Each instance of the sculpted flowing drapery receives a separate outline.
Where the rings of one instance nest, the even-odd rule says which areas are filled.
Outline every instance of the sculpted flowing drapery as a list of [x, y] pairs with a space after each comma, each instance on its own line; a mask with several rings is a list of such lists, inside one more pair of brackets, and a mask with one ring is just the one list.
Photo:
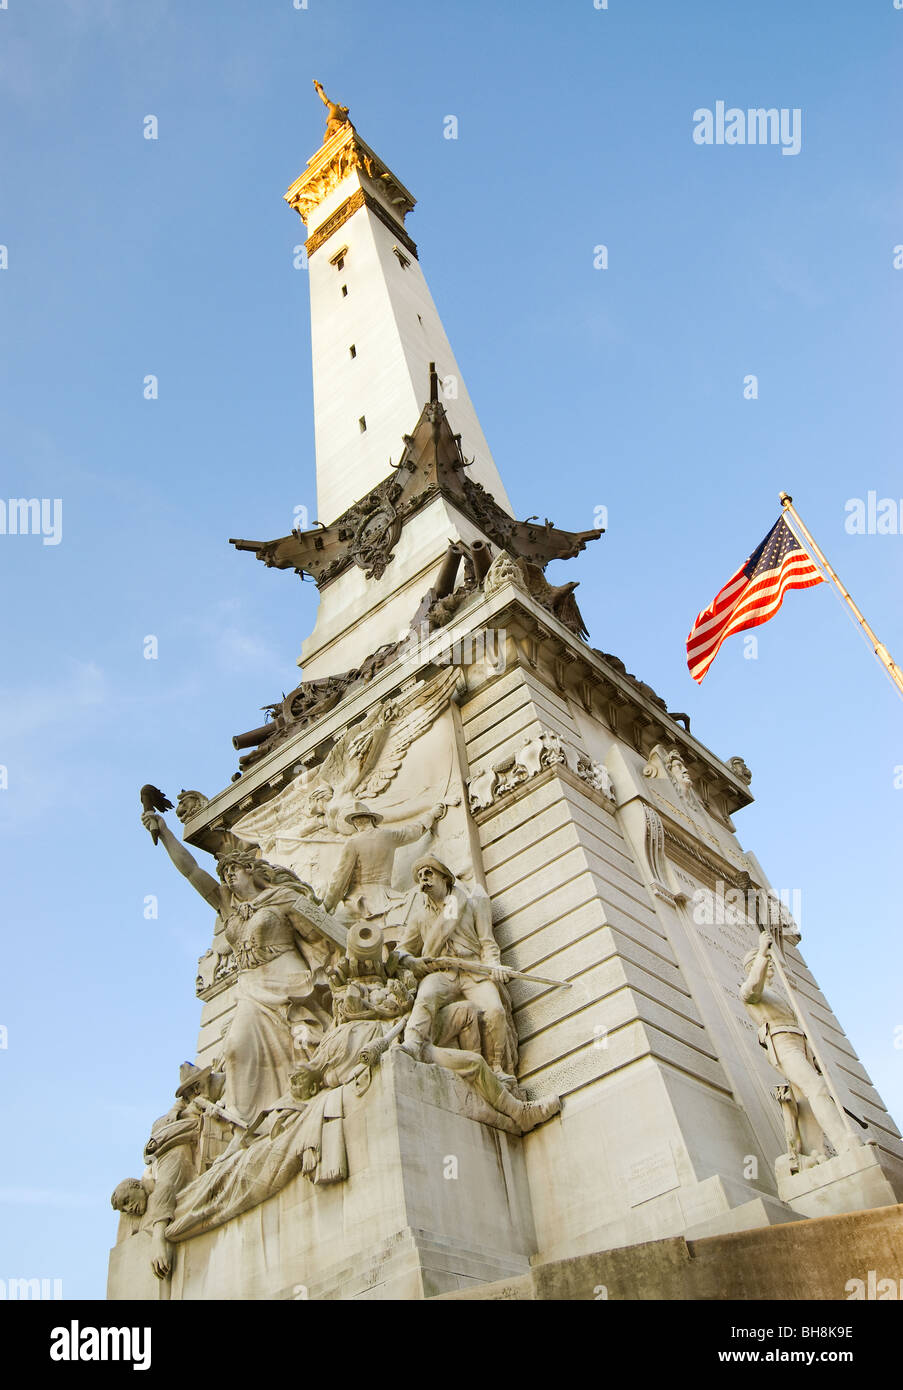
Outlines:
[[[430, 839], [451, 802], [436, 802], [421, 821], [384, 827], [382, 815], [361, 802], [339, 802], [348, 832], [321, 901], [293, 870], [268, 862], [218, 829], [213, 845], [219, 882], [206, 872], [169, 830], [160, 811], [166, 799], [156, 788], [145, 788], [143, 822], [189, 882], [219, 914], [223, 942], [234, 961], [234, 1007], [223, 1040], [217, 1097], [201, 1095], [209, 1071], [187, 1064], [196, 1114], [173, 1108], [152, 1134], [154, 1169], [141, 1180], [125, 1180], [113, 1195], [118, 1210], [154, 1218], [152, 1266], [161, 1279], [172, 1271], [173, 1244], [215, 1228], [273, 1196], [300, 1174], [316, 1185], [341, 1182], [349, 1175], [343, 1129], [346, 1098], [359, 1103], [370, 1088], [373, 1070], [391, 1047], [417, 1062], [443, 1067], [469, 1088], [458, 1102], [483, 1121], [523, 1134], [558, 1111], [557, 1096], [528, 1102], [512, 1092], [516, 1045], [502, 966], [485, 894], [465, 892], [445, 865], [427, 854], [410, 871], [414, 892], [393, 888], [396, 852]], [[217, 1126], [217, 1151], [198, 1142], [203, 1126]], [[369, 747], [370, 733], [356, 731], [352, 745], [357, 755]], [[400, 754], [395, 750], [386, 776], [391, 778]]]
[[236, 1006], [226, 1037], [224, 1063], [226, 1076], [225, 1109], [247, 1124], [276, 1101], [286, 1087], [295, 1062], [295, 1039], [300, 1036], [308, 1042], [301, 1052], [313, 1051], [326, 1029], [331, 1025], [331, 997], [324, 972], [333, 952], [329, 944], [312, 933], [299, 909], [303, 907], [303, 896], [287, 885], [267, 887], [228, 916], [224, 933], [237, 961]]
[[[226, 1078], [223, 1108], [242, 1124], [248, 1124], [284, 1092], [295, 1062], [312, 1054], [332, 1020], [331, 997], [325, 971], [336, 955], [336, 945], [310, 920], [317, 901], [311, 888], [290, 870], [259, 859], [252, 849], [231, 849], [232, 838], [217, 843], [217, 870], [221, 883], [200, 867], [189, 851], [172, 834], [161, 815], [146, 809], [141, 820], [152, 836], [163, 845], [177, 869], [217, 912], [237, 967], [236, 1004], [224, 1042], [223, 1062]], [[142, 801], [158, 807], [166, 800], [158, 789], [147, 787]]]
[[[740, 997], [758, 1030], [757, 1037], [771, 1064], [788, 1085], [779, 1089], [785, 1127], [788, 1131], [790, 1171], [826, 1160], [822, 1139], [827, 1139], [836, 1155], [855, 1149], [860, 1143], [850, 1131], [818, 1065], [808, 1037], [789, 1002], [769, 987], [774, 971], [772, 952], [775, 944], [770, 932], [762, 931], [757, 948], [743, 959], [747, 975], [740, 989]], [[813, 1128], [799, 1108], [804, 1101], [814, 1121], [815, 1135], [807, 1137], [800, 1129]]]
[[216, 1227], [274, 1195], [301, 1172], [313, 1183], [324, 1185], [342, 1181], [348, 1176], [343, 1127], [342, 1093], [340, 1089], [321, 1093], [308, 1103], [291, 1106], [291, 1096], [283, 1097], [286, 1109], [274, 1108], [258, 1138], [246, 1148], [238, 1146], [182, 1190], [168, 1233], [169, 1241], [180, 1241]]

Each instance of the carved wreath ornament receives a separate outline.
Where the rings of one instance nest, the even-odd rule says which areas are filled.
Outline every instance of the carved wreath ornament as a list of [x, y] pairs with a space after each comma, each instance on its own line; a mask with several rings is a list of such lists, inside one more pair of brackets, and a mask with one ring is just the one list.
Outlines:
[[358, 524], [351, 545], [351, 555], [355, 564], [364, 569], [367, 578], [380, 578], [392, 557], [392, 549], [399, 537], [401, 528], [397, 512], [388, 500], [382, 500], [379, 505], [365, 515]]

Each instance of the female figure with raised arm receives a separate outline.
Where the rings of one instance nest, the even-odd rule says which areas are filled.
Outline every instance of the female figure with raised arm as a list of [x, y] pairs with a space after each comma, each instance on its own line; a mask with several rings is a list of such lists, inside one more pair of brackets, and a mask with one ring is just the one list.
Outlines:
[[246, 1126], [283, 1094], [296, 1064], [311, 1055], [331, 1022], [331, 996], [325, 971], [339, 955], [337, 949], [312, 923], [304, 905], [317, 902], [312, 889], [287, 868], [271, 865], [248, 850], [228, 851], [216, 861], [221, 883], [203, 869], [157, 813], [144, 812], [142, 823], [162, 842], [176, 868], [221, 917], [226, 940], [237, 962], [236, 1005], [224, 1044], [223, 1067], [227, 1076], [222, 1108]]

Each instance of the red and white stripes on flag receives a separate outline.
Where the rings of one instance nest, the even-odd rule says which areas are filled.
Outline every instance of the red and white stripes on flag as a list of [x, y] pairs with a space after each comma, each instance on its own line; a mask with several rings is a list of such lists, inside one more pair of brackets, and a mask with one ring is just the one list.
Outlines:
[[824, 578], [782, 517], [758, 547], [718, 593], [709, 606], [699, 613], [687, 639], [687, 658], [690, 674], [697, 683], [701, 682], [726, 638], [733, 634], [764, 624], [779, 610], [787, 590], [807, 588], [822, 582]]

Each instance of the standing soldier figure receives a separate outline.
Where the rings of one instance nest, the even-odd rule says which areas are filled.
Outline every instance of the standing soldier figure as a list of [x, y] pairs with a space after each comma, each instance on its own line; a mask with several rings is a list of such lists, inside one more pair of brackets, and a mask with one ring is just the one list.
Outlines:
[[770, 954], [774, 939], [768, 931], [762, 931], [757, 949], [743, 959], [748, 975], [740, 990], [740, 997], [750, 1016], [758, 1024], [758, 1042], [765, 1050], [770, 1063], [790, 1085], [797, 1099], [801, 1097], [807, 1101], [817, 1124], [838, 1154], [859, 1146], [855, 1136], [849, 1132], [823, 1077], [816, 1067], [806, 1035], [791, 1007], [781, 996], [767, 988], [773, 976], [774, 968]]
[[345, 845], [323, 899], [324, 908], [344, 922], [361, 920], [374, 922], [381, 928], [385, 926], [387, 910], [402, 901], [402, 894], [391, 890], [395, 851], [432, 833], [447, 808], [442, 802], [434, 806], [425, 822], [406, 827], [382, 826], [383, 816], [362, 803], [356, 803], [345, 818], [353, 833]]

